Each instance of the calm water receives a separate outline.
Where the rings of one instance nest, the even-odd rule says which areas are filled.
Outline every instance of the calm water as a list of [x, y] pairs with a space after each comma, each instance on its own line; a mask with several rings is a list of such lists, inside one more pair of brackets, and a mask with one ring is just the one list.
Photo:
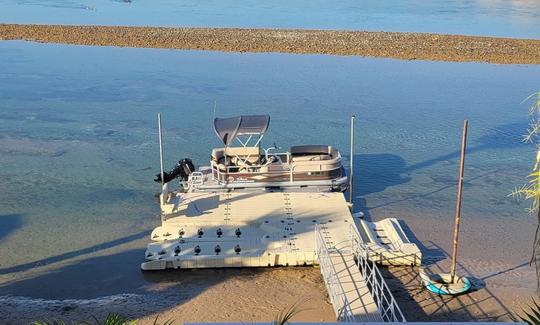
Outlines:
[[[152, 179], [159, 167], [155, 120], [157, 111], [164, 115], [166, 167], [170, 167], [180, 157], [192, 157], [198, 165], [207, 163], [210, 148], [220, 145], [211, 128], [213, 105], [217, 102], [217, 115], [270, 113], [273, 119], [265, 143], [287, 147], [292, 144], [323, 143], [334, 144], [347, 154], [349, 116], [355, 112], [358, 117], [358, 154], [356, 158], [356, 206], [373, 218], [404, 215], [447, 217], [453, 213], [458, 156], [462, 122], [465, 117], [470, 120], [470, 136], [465, 188], [464, 214], [469, 218], [483, 218], [490, 221], [519, 221], [527, 217], [524, 213], [525, 205], [517, 203], [507, 196], [528, 172], [534, 149], [519, 140], [527, 125], [527, 106], [518, 104], [524, 97], [539, 88], [540, 66], [522, 66], [428, 62], [312, 55], [254, 54], [50, 45], [19, 42], [0, 42], [0, 189], [0, 293], [60, 297], [89, 296], [89, 287], [102, 286], [101, 293], [111, 293], [114, 286], [132, 287], [134, 282], [110, 277], [125, 274], [141, 277], [138, 268], [148, 236], [147, 231], [157, 224], [157, 204], [153, 196], [159, 189]], [[68, 276], [74, 281], [69, 289], [48, 279], [59, 275], [69, 285]], [[114, 256], [114, 273], [109, 272], [110, 266], [95, 256]], [[100, 268], [104, 278], [92, 272]], [[76, 256], [82, 264], [72, 262]]]
[[245, 27], [332, 29], [361, 30], [408, 31], [529, 38], [540, 39], [540, 1], [536, 0], [384, 0], [341, 0], [337, 1], [317, 0], [275, 0], [271, 1], [259, 0], [187, 0], [183, 1], [169, 0], [134, 0], [130, 3], [119, 0], [2, 0], [0, 4], [0, 22], [21, 23], [74, 24], [188, 26]]

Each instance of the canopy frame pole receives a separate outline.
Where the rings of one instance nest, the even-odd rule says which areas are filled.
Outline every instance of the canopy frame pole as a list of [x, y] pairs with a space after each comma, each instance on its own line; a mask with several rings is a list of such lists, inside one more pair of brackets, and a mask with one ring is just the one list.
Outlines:
[[350, 156], [349, 189], [349, 205], [352, 212], [353, 208], [353, 204], [354, 192], [353, 188], [354, 182], [353, 183], [354, 175], [354, 135], [355, 127], [354, 129], [355, 121], [355, 114], [352, 114], [351, 118], [350, 131]]
[[456, 208], [455, 220], [453, 241], [452, 254], [451, 277], [450, 276], [451, 283], [454, 283], [455, 279], [457, 263], [457, 254], [458, 248], [459, 230], [461, 217], [462, 195], [462, 191], [464, 172], [465, 157], [467, 137], [468, 121], [466, 118], [464, 121], [463, 128], [461, 148], [460, 167], [459, 171], [458, 188]]

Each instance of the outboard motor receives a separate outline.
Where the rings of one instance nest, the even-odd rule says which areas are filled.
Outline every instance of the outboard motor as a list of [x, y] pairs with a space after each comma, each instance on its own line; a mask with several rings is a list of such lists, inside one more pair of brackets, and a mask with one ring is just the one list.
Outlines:
[[[176, 178], [180, 177], [182, 181], [187, 181], [190, 174], [195, 171], [195, 167], [191, 159], [185, 158], [178, 162], [172, 170], [168, 172], [164, 172], [164, 183], [167, 183]], [[154, 181], [161, 182], [161, 174], [157, 174]]]

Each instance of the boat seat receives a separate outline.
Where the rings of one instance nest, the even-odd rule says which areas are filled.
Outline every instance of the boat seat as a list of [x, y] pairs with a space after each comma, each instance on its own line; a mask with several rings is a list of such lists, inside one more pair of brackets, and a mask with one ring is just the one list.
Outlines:
[[292, 157], [292, 161], [294, 162], [305, 161], [313, 161], [330, 160], [331, 158], [331, 156], [330, 155], [322, 154], [320, 155], [311, 155]]
[[230, 158], [230, 161], [234, 164], [240, 166], [247, 166], [259, 163], [260, 157], [260, 152], [258, 147], [225, 147], [224, 150], [224, 155]]

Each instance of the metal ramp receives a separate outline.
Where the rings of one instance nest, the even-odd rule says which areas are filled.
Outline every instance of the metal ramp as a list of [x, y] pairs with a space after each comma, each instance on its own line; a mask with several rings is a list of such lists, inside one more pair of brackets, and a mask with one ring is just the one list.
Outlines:
[[333, 236], [331, 229], [325, 225], [316, 227], [317, 249], [317, 255], [324, 281], [338, 321], [349, 322], [406, 322], [403, 315], [376, 265], [368, 260], [369, 255], [365, 245], [361, 242], [355, 227], [351, 225], [350, 239], [334, 244], [335, 238], [343, 238]]

